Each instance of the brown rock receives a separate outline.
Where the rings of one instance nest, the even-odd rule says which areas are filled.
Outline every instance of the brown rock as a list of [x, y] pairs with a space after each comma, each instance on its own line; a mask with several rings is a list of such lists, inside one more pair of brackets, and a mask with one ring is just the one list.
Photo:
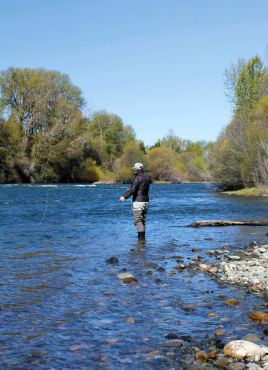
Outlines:
[[195, 354], [195, 359], [202, 362], [216, 357], [217, 356], [217, 352], [214, 350], [210, 352], [209, 353], [204, 351], [200, 351]]
[[213, 318], [217, 316], [217, 313], [212, 313], [214, 312], [210, 313], [209, 312], [208, 317]]
[[224, 331], [220, 329], [219, 329], [215, 331], [215, 335], [216, 337], [220, 337], [224, 335]]
[[246, 365], [242, 363], [238, 362], [240, 363], [235, 363], [231, 364], [230, 369], [235, 370], [243, 370], [247, 367], [245, 367]]
[[232, 306], [233, 305], [238, 305], [239, 303], [239, 301], [238, 300], [233, 298], [234, 299], [225, 300], [224, 303], [226, 305]]
[[135, 319], [132, 317], [128, 317], [125, 319], [125, 323], [131, 324], [135, 323]]
[[133, 285], [137, 284], [137, 279], [134, 277], [127, 277], [123, 279], [122, 280], [123, 284], [129, 284]]
[[259, 323], [264, 323], [268, 322], [268, 313], [259, 311], [253, 311], [248, 314], [248, 315], [251, 319]]
[[223, 367], [229, 364], [231, 362], [227, 359], [223, 358], [222, 359], [216, 360], [214, 363], [215, 366], [218, 367]]
[[196, 360], [205, 361], [209, 359], [210, 358], [209, 354], [203, 351], [199, 351], [201, 352], [197, 352], [195, 355], [195, 358]]
[[187, 267], [183, 264], [178, 264], [180, 265], [176, 265], [175, 268], [175, 269], [180, 270], [186, 269], [184, 268]]

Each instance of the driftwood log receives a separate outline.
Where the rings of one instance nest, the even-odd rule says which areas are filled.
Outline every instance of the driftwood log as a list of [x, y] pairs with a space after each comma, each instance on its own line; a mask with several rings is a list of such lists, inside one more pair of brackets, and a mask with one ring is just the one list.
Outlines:
[[268, 222], [267, 220], [261, 221], [238, 221], [218, 220], [204, 220], [202, 221], [198, 221], [191, 223], [193, 224], [187, 225], [190, 227], [200, 227], [229, 226], [241, 226], [245, 225], [250, 226], [268, 226]]

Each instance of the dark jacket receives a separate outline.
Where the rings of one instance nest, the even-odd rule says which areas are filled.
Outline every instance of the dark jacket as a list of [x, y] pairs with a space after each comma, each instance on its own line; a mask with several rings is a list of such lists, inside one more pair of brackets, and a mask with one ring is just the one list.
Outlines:
[[133, 182], [127, 192], [122, 196], [126, 199], [130, 197], [132, 194], [133, 202], [148, 202], [149, 200], [149, 195], [148, 197], [151, 180], [149, 176], [145, 175], [145, 173], [141, 172], [142, 173], [137, 173], [134, 178]]

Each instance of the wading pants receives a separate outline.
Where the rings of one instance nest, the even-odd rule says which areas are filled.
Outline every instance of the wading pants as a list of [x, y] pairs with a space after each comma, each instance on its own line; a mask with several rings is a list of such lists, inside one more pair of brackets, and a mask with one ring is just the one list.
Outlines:
[[134, 224], [137, 230], [137, 232], [145, 232], [145, 227], [146, 217], [148, 209], [148, 202], [133, 202], [133, 218]]

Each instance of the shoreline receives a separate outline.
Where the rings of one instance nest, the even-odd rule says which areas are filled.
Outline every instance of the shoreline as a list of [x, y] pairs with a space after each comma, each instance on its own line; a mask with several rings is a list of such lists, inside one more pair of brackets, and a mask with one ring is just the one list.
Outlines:
[[231, 252], [228, 248], [224, 247], [222, 249], [210, 250], [206, 253], [219, 261], [198, 264], [194, 263], [193, 267], [208, 273], [212, 275], [218, 282], [238, 286], [251, 292], [259, 296], [266, 297], [268, 298], [268, 244], [263, 245], [259, 245], [255, 242], [251, 242], [247, 248], [241, 251]]
[[254, 187], [242, 189], [231, 191], [223, 191], [220, 193], [233, 196], [237, 196], [254, 197], [252, 196], [259, 197], [267, 197], [268, 195], [268, 186], [261, 186], [259, 187]]

